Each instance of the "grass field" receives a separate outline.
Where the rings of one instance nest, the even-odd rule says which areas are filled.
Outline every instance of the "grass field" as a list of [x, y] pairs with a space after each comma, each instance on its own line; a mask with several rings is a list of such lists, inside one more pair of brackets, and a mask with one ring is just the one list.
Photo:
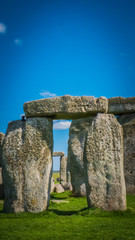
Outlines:
[[127, 195], [127, 201], [128, 207], [126, 211], [119, 211], [111, 212], [103, 211], [99, 209], [87, 209], [87, 202], [85, 197], [81, 198], [76, 198], [72, 197], [71, 192], [65, 192], [60, 194], [54, 193], [51, 196], [51, 200], [55, 199], [69, 201], [69, 203], [54, 203], [50, 201], [50, 205], [49, 210], [44, 212], [35, 214], [33, 213], [8, 214], [2, 213], [3, 204], [0, 204], [0, 240], [35, 240], [58, 239], [62, 240], [69, 239], [77, 239], [84, 240], [82, 239], [105, 240], [135, 240], [135, 195]]
[[57, 178], [60, 178], [60, 172], [53, 172], [53, 177], [55, 181], [55, 183], [58, 183]]

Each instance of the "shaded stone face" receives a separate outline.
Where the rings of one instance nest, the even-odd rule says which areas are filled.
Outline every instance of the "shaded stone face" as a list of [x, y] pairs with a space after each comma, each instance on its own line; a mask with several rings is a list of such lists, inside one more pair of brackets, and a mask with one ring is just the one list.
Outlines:
[[26, 211], [35, 212], [39, 212], [47, 209], [49, 203], [50, 189], [51, 185], [52, 165], [53, 142], [52, 131], [52, 120], [44, 118], [32, 118], [24, 122], [22, 121], [15, 121], [9, 123], [8, 127], [4, 141], [3, 150], [3, 178], [5, 195], [4, 208], [4, 212], [21, 212]]
[[68, 156], [69, 168], [71, 175], [71, 183], [73, 187], [73, 192], [75, 196], [86, 196], [86, 191], [84, 175], [84, 165], [83, 158], [84, 146], [87, 133], [88, 130], [91, 124], [93, 118], [92, 117], [90, 118], [74, 120], [73, 120], [70, 127], [69, 135], [68, 152]]
[[135, 97], [123, 98], [125, 97], [112, 97], [114, 98], [109, 98], [108, 101], [108, 112], [110, 113], [114, 113], [112, 114], [118, 115], [130, 113], [135, 113]]
[[98, 114], [93, 120], [88, 132], [86, 141], [85, 146], [84, 157], [85, 171], [86, 183], [88, 206], [91, 207], [97, 207], [106, 210], [122, 210], [126, 209], [126, 195], [124, 175], [123, 166], [123, 139], [122, 128], [114, 116], [110, 114]]
[[4, 190], [2, 176], [2, 168], [0, 168], [0, 198], [4, 198]]
[[2, 152], [3, 142], [5, 134], [4, 135], [1, 131], [0, 133], [0, 168], [2, 165]]
[[79, 118], [88, 117], [92, 115], [94, 115], [99, 112], [104, 113], [108, 112], [108, 102], [106, 98], [104, 97], [96, 98], [88, 96], [87, 98], [86, 96], [80, 97], [74, 97], [70, 96], [66, 96], [58, 97], [43, 99], [24, 103], [24, 111], [27, 118], [32, 117], [45, 117], [50, 116], [54, 119], [75, 119]]
[[124, 171], [125, 175], [126, 187], [127, 193], [135, 193], [135, 113], [133, 114], [127, 114], [123, 115], [118, 118], [119, 123], [122, 125], [123, 129], [124, 150]]

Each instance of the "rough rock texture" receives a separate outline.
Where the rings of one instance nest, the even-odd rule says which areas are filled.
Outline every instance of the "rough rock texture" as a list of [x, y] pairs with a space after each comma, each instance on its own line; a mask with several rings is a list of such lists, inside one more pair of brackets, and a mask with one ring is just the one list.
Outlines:
[[87, 195], [88, 207], [97, 207], [106, 210], [122, 210], [126, 209], [126, 193], [124, 176], [123, 161], [123, 139], [122, 128], [116, 119], [112, 114], [98, 114], [94, 119], [89, 129], [85, 145], [84, 158], [86, 183]]
[[53, 157], [62, 156], [66, 155], [65, 154], [64, 152], [53, 152]]
[[53, 177], [51, 179], [51, 192], [55, 191], [54, 190], [54, 181], [55, 181]]
[[106, 113], [108, 110], [108, 102], [106, 98], [105, 97], [95, 98], [91, 96], [75, 97], [74, 97], [66, 95], [65, 96], [59, 97], [49, 98], [32, 101], [24, 103], [24, 111], [27, 118], [31, 117], [50, 116], [54, 119], [73, 119], [90, 116], [91, 114], [95, 114], [99, 112], [102, 113]]
[[52, 130], [52, 120], [44, 118], [33, 118], [26, 121], [14, 121], [9, 123], [5, 138], [4, 137], [3, 154], [3, 177], [5, 198], [4, 205], [4, 212], [21, 212], [26, 211], [35, 212], [39, 212], [47, 209], [49, 202], [51, 182], [52, 168], [53, 141]]
[[60, 159], [60, 183], [62, 184], [67, 182], [67, 157], [66, 156], [62, 156]]
[[0, 168], [2, 165], [2, 147], [5, 134], [4, 135], [1, 131], [0, 134]]
[[125, 114], [127, 115], [123, 115], [118, 118], [119, 123], [122, 125], [123, 129], [124, 151], [124, 171], [125, 175], [126, 187], [127, 193], [134, 193], [135, 195], [135, 114]]
[[135, 113], [135, 97], [123, 98], [125, 97], [112, 97], [114, 98], [109, 98], [108, 101], [108, 112], [117, 115], [129, 113]]
[[71, 174], [68, 170], [67, 175], [67, 182], [70, 183], [71, 183]]
[[68, 160], [70, 167], [71, 179], [71, 183], [73, 188], [73, 192], [75, 196], [86, 196], [86, 187], [84, 192], [84, 188], [85, 184], [84, 173], [84, 165], [83, 158], [84, 146], [87, 133], [88, 129], [91, 124], [93, 117], [90, 118], [74, 120], [72, 121], [69, 132], [68, 152]]
[[67, 182], [65, 183], [63, 183], [62, 186], [63, 187], [65, 191], [72, 191], [72, 187], [71, 183]]
[[3, 186], [2, 173], [2, 168], [0, 168], [0, 198], [4, 198], [4, 190]]
[[57, 184], [54, 185], [54, 192], [59, 193], [65, 192], [64, 191], [64, 190], [62, 186], [62, 185], [57, 183]]

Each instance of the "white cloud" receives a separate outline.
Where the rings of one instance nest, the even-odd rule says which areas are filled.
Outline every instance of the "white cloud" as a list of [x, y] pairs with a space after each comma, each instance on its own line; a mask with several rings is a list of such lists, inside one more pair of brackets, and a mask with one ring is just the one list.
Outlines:
[[23, 44], [23, 40], [21, 39], [15, 39], [14, 41], [15, 45], [20, 46], [24, 45]]
[[5, 34], [6, 32], [6, 28], [5, 24], [1, 23], [0, 24], [0, 33], [1, 33]]
[[56, 121], [56, 123], [54, 120], [53, 129], [61, 130], [66, 129], [68, 129], [70, 127], [71, 123], [70, 121], [58, 121], [60, 122]]
[[40, 92], [40, 95], [44, 97], [56, 97], [56, 94], [48, 92], [49, 91], [44, 91]]

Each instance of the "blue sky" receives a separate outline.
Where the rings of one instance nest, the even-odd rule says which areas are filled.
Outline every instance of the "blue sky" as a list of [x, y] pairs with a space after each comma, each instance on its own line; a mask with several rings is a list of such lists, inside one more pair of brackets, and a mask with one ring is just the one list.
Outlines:
[[[20, 119], [20, 115], [23, 114], [23, 103], [29, 101], [46, 97], [61, 96], [67, 94], [74, 96], [93, 96], [98, 97], [103, 96], [108, 97], [119, 96], [128, 97], [135, 96], [135, 0], [129, 0], [52, 0], [0, 0], [0, 97], [0, 110], [1, 114], [0, 121], [0, 131], [5, 133], [9, 121]], [[54, 151], [66, 151], [67, 147], [69, 121], [65, 124], [60, 122], [55, 122], [54, 139]], [[62, 130], [64, 128], [68, 129]]]

